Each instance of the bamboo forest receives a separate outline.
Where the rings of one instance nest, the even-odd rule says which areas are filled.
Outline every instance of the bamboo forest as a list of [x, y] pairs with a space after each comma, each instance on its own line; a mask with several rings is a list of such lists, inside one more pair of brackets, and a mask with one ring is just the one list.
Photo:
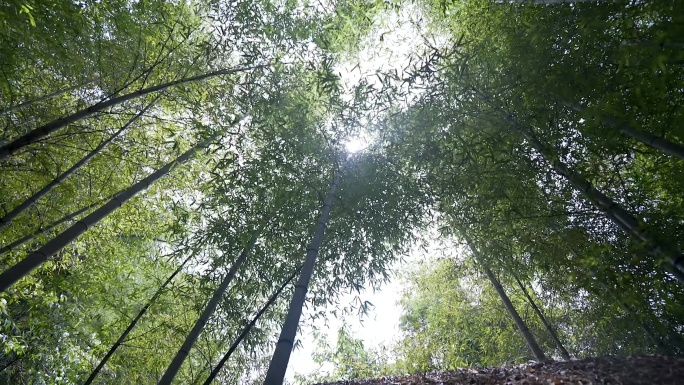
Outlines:
[[[549, 367], [605, 357], [632, 357], [684, 364], [684, 0], [5, 0], [0, 3], [0, 384], [302, 384], [395, 376], [423, 376], [427, 373], [544, 363]], [[361, 337], [366, 316], [397, 326], [392, 340], [374, 344]], [[391, 293], [394, 312], [380, 312], [369, 296], [376, 292]], [[591, 384], [548, 379], [538, 384]], [[306, 355], [308, 365], [295, 364], [295, 355]], [[471, 381], [405, 383], [483, 384]]]

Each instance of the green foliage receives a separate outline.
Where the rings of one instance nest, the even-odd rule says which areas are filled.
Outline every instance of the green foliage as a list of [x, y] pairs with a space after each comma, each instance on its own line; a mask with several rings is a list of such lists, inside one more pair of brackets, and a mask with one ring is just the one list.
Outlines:
[[317, 346], [312, 356], [313, 362], [319, 366], [315, 376], [307, 378], [301, 375], [295, 375], [297, 383], [308, 384], [344, 380], [374, 378], [392, 373], [393, 369], [388, 356], [381, 349], [367, 349], [362, 340], [354, 338], [353, 333], [348, 324], [344, 324], [338, 329], [335, 347], [330, 346], [324, 336], [316, 335]]
[[[523, 361], [532, 358], [531, 354], [502, 305], [500, 299], [489, 282], [470, 268], [449, 259], [442, 259], [432, 264], [424, 263], [410, 275], [401, 305], [403, 310], [401, 325], [404, 337], [400, 347], [402, 364], [409, 373], [443, 370], [452, 370], [460, 367], [498, 365], [506, 363]], [[521, 298], [508, 293], [521, 314], [529, 314], [526, 318], [529, 328], [534, 316], [522, 310], [525, 306]]]
[[[684, 211], [682, 161], [633, 133], [647, 133], [667, 142], [684, 143], [682, 2], [582, 2], [572, 5], [511, 4], [486, 0], [401, 2], [367, 1], [49, 1], [15, 0], [0, 3], [0, 147], [40, 126], [111, 98], [172, 81], [227, 68], [250, 67], [242, 72], [174, 86], [156, 94], [135, 98], [77, 121], [0, 161], [0, 213], [7, 213], [107, 139], [158, 95], [159, 101], [86, 165], [0, 231], [1, 247], [81, 209], [102, 202], [161, 167], [204, 138], [219, 134], [212, 144], [114, 212], [0, 296], [0, 381], [19, 383], [80, 383], [166, 278], [188, 256], [191, 260], [100, 374], [99, 382], [147, 383], [156, 381], [253, 230], [264, 225], [264, 234], [181, 370], [177, 383], [201, 382], [261, 302], [302, 262], [325, 191], [338, 171], [344, 173], [308, 295], [311, 321], [324, 316], [323, 306], [338, 303], [341, 294], [377, 287], [389, 279], [389, 267], [408, 253], [427, 226], [435, 226], [445, 240], [465, 232], [481, 253], [477, 267], [469, 256], [422, 264], [411, 273], [402, 303], [404, 340], [389, 355], [369, 348], [342, 327], [335, 347], [321, 346], [317, 359], [335, 366], [327, 380], [521, 361], [531, 357], [495, 292], [477, 269], [494, 270], [526, 323], [548, 353], [556, 347], [512, 282], [524, 282], [571, 352], [578, 356], [653, 352], [683, 354], [684, 287], [666, 270], [651, 244], [624, 233], [611, 208], [600, 207], [553, 167], [561, 162], [638, 219], [639, 230], [670, 250], [681, 250]], [[420, 14], [422, 46], [406, 54], [406, 62], [371, 76], [341, 73], [339, 68], [385, 39], [378, 31], [401, 20], [405, 13]], [[286, 292], [247, 338], [219, 378], [226, 383], [259, 378], [290, 293]], [[73, 218], [0, 256], [3, 271], [77, 221]], [[342, 143], [362, 131], [373, 143], [363, 154], [345, 154]]]

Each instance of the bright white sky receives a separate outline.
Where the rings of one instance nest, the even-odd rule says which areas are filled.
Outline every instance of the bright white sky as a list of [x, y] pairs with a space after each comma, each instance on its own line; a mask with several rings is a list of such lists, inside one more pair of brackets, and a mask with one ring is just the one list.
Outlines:
[[[367, 316], [361, 318], [355, 314], [345, 316], [344, 321], [350, 327], [353, 337], [363, 340], [365, 348], [372, 348], [381, 345], [387, 346], [400, 339], [399, 321], [401, 314], [401, 309], [398, 305], [405, 287], [405, 282], [398, 273], [408, 273], [420, 261], [432, 260], [445, 257], [454, 257], [462, 252], [462, 248], [447, 239], [439, 238], [437, 228], [429, 229], [427, 235], [422, 235], [428, 248], [423, 248], [417, 243], [405, 257], [403, 263], [397, 263], [391, 268], [395, 273], [390, 281], [377, 291], [370, 289], [363, 291], [359, 294], [360, 300], [371, 302], [374, 306]], [[297, 338], [301, 340], [302, 347], [293, 351], [286, 376], [287, 381], [292, 382], [296, 373], [307, 376], [317, 372], [322, 369], [310, 359], [317, 345], [313, 335], [313, 330], [311, 326], [303, 326]], [[343, 323], [343, 319], [330, 316], [327, 320], [328, 327], [323, 320], [319, 319], [315, 324], [319, 332], [324, 335], [330, 346], [334, 347], [337, 339], [337, 332]], [[351, 304], [357, 294], [343, 296], [340, 301], [341, 306]], [[305, 313], [301, 319], [307, 319]]]
[[[374, 293], [370, 290], [363, 291], [359, 296], [365, 301], [369, 301], [374, 305], [374, 309], [370, 311], [368, 316], [361, 318], [354, 315], [347, 316], [344, 320], [354, 333], [354, 337], [363, 340], [366, 347], [370, 347], [385, 343], [389, 343], [399, 335], [398, 325], [400, 314], [400, 310], [397, 303], [401, 296], [401, 288], [399, 280], [394, 279], [379, 291]], [[320, 368], [310, 359], [317, 344], [313, 336], [313, 331], [311, 327], [303, 327], [298, 337], [302, 342], [302, 347], [293, 351], [286, 376], [288, 381], [293, 381], [294, 374], [309, 375], [317, 372]], [[323, 333], [331, 346], [335, 346], [338, 330], [342, 325], [342, 319], [330, 317], [328, 321], [328, 327], [324, 326], [322, 319], [317, 325], [319, 332]], [[355, 295], [347, 295], [341, 299], [340, 304], [352, 304]], [[306, 320], [306, 315], [301, 318]]]

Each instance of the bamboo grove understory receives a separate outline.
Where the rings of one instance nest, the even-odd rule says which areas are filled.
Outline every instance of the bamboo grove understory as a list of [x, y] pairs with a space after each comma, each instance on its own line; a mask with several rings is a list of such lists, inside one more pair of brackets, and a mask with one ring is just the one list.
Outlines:
[[[24, 384], [199, 383], [307, 383], [539, 360], [638, 354], [684, 355], [684, 42], [684, 2], [674, 0], [558, 1], [285, 1], [59, 1], [9, 0], [0, 7], [0, 383]], [[351, 333], [345, 320], [368, 314], [374, 306], [364, 298], [390, 281], [399, 282], [400, 335], [390, 344], [373, 349]], [[289, 362], [305, 330], [324, 330], [334, 316], [343, 320], [334, 348], [321, 343], [311, 358], [328, 372], [301, 374]]]

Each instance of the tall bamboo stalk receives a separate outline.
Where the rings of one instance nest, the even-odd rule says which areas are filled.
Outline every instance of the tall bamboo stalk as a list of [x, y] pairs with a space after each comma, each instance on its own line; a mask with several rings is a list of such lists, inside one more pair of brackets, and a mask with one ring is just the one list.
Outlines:
[[197, 151], [213, 142], [220, 135], [217, 134], [197, 144], [175, 159], [143, 179], [124, 190], [99, 208], [58, 235], [43, 246], [30, 254], [24, 259], [0, 274], [0, 292], [4, 292], [16, 282], [49, 259], [64, 247], [130, 199], [159, 179], [166, 175], [172, 168], [191, 159]]
[[90, 385], [97, 376], [101, 370], [116, 351], [126, 339], [127, 337], [147, 311], [158, 299], [164, 292], [169, 284], [182, 270], [185, 265], [192, 257], [190, 254], [177, 268], [163, 283], [130, 323], [117, 340], [112, 346], [84, 383], [84, 385]]
[[520, 316], [510, 300], [502, 286], [492, 271], [488, 268], [484, 268], [485, 273], [499, 295], [507, 311], [513, 320], [528, 346], [534, 355], [536, 359], [542, 361], [546, 359], [546, 356], [527, 326]]
[[49, 231], [53, 229], [63, 223], [70, 220], [75, 220], [77, 216], [99, 205], [102, 202], [97, 201], [74, 212], [65, 215], [60, 219], [52, 223], [44, 228], [40, 228], [32, 233], [20, 238], [9, 244], [1, 248], [0, 249], [0, 255], [1, 255], [14, 249], [26, 242], [31, 240], [41, 234]]
[[479, 252], [470, 238], [464, 229], [458, 229], [462, 238], [468, 245], [476, 262], [482, 267], [485, 274], [497, 292], [506, 310], [512, 319], [523, 338], [537, 360], [541, 361], [546, 360], [545, 354], [537, 342], [536, 339], [518, 313], [505, 291], [503, 287], [496, 277], [494, 273], [484, 264]]
[[0, 115], [8, 113], [12, 111], [32, 105], [59, 95], [65, 93], [73, 91], [94, 82], [99, 81], [102, 77], [97, 77], [89, 80], [80, 84], [63, 89], [41, 96], [35, 99], [31, 100], [0, 110]]
[[229, 271], [207, 304], [204, 310], [187, 336], [184, 342], [160, 380], [158, 385], [170, 385], [208, 321], [216, 309], [223, 295], [239, 268], [244, 262], [254, 246], [258, 238], [259, 234], [255, 234], [249, 241], [231, 267]]
[[304, 303], [319, 251], [329, 219], [331, 210], [344, 168], [344, 165], [336, 175], [330, 190], [324, 202], [316, 227], [313, 238], [307, 250], [307, 255], [298, 280], [295, 289], [283, 327], [268, 369], [264, 383], [266, 385], [281, 385], [284, 379], [295, 338]]
[[[674, 349], [670, 346], [666, 345], [662, 340], [649, 326], [644, 323], [635, 310], [616, 294], [614, 290], [607, 285], [598, 275], [594, 268], [590, 268], [588, 272], [598, 283], [601, 287], [604, 293], [607, 292], [616, 304], [638, 325], [650, 341], [662, 352], [669, 355], [675, 355]], [[678, 342], [682, 342], [681, 336], [675, 331], [674, 335]], [[579, 254], [574, 249], [570, 249], [571, 253], [577, 258], [580, 258]], [[659, 328], [662, 330], [667, 330], [661, 323]]]
[[240, 67], [232, 69], [224, 69], [161, 84], [136, 91], [98, 103], [76, 112], [43, 125], [16, 139], [12, 142], [0, 148], [0, 159], [10, 156], [16, 151], [50, 134], [55, 131], [68, 125], [90, 116], [105, 109], [145, 95], [165, 90], [171, 87], [184, 84], [203, 80], [214, 77], [242, 72], [262, 67], [264, 66], [253, 66], [251, 67]]
[[522, 319], [513, 305], [502, 286], [492, 271], [488, 268], [484, 268], [485, 273], [499, 295], [507, 311], [513, 320], [528, 346], [537, 360], [544, 361], [546, 357], [543, 351], [530, 331], [526, 324]]
[[518, 278], [517, 276], [514, 276], [515, 280], [535, 312], [542, 322], [554, 341], [561, 355], [566, 361], [571, 359], [570, 355], [558, 336], [555, 329], [548, 321], [536, 304], [530, 295], [526, 288]]
[[672, 272], [676, 279], [684, 282], [684, 256], [678, 248], [656, 238], [648, 232], [643, 223], [613, 200], [594, 187], [587, 179], [560, 160], [560, 158], [551, 148], [540, 141], [529, 127], [523, 126], [516, 118], [501, 107], [494, 104], [490, 97], [477, 89], [473, 89], [485, 102], [499, 112], [514, 129], [521, 133], [552, 167], [556, 172], [562, 176], [591, 203], [616, 225], [631, 236], [644, 243], [649, 254], [660, 260], [666, 260], [671, 264]]
[[46, 195], [63, 181], [72, 175], [97, 155], [107, 146], [122, 133], [126, 130], [157, 102], [160, 97], [157, 97], [137, 114], [130, 119], [118, 130], [89, 153], [77, 162], [70, 168], [55, 178], [41, 189], [28, 198], [0, 219], [0, 229], [26, 210], [32, 206], [40, 199]]
[[202, 385], [207, 385], [211, 384], [229, 358], [239, 345], [252, 329], [256, 323], [268, 309], [277, 299], [288, 284], [293, 280], [297, 273], [301, 270], [302, 266], [300, 266], [289, 277], [271, 296], [261, 309], [259, 311], [252, 319], [249, 324], [244, 327], [241, 332], [217, 365], [211, 372], [209, 376]]
[[[664, 153], [684, 160], [684, 146], [648, 132], [642, 131], [625, 122], [608, 115], [602, 115], [598, 118], [603, 122], [619, 131], [623, 134], [636, 140], [648, 146], [658, 150]], [[581, 105], [564, 101], [563, 104], [582, 114], [587, 108]]]

